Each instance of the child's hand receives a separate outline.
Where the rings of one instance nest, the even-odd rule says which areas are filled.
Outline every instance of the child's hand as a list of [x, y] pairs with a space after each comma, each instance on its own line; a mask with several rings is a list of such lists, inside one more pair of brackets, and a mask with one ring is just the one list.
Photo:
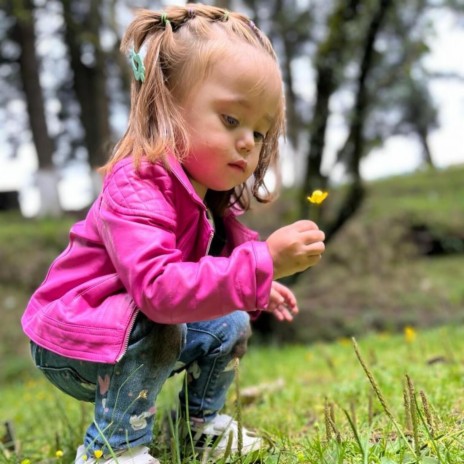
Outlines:
[[314, 222], [307, 220], [301, 220], [279, 229], [270, 235], [266, 241], [274, 264], [274, 278], [276, 279], [294, 274], [303, 271], [312, 266], [318, 263], [325, 248], [324, 242], [325, 237], [324, 233], [318, 229], [318, 227]]
[[272, 284], [269, 302], [268, 306], [264, 310], [264, 311], [273, 313], [276, 318], [280, 321], [292, 321], [294, 316], [299, 312], [295, 296], [292, 291], [283, 285], [273, 280]]

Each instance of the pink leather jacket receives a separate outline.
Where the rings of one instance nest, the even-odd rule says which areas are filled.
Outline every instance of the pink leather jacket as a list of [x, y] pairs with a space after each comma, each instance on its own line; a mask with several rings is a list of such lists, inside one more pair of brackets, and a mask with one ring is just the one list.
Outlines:
[[114, 363], [124, 354], [132, 325], [138, 310], [157, 323], [171, 324], [213, 319], [238, 309], [249, 311], [267, 307], [273, 276], [273, 264], [266, 242], [257, 241], [257, 234], [238, 222], [232, 212], [224, 218], [228, 241], [222, 257], [207, 256], [213, 230], [207, 218], [204, 204], [196, 194], [181, 166], [175, 159], [170, 159], [171, 170], [166, 170], [161, 163], [154, 164], [144, 161], [137, 172], [134, 167], [132, 157], [118, 163], [105, 180], [102, 192], [90, 209], [86, 219], [72, 226], [68, 248], [53, 262], [44, 281], [32, 296], [22, 319], [23, 328], [26, 334], [39, 345], [64, 356], [87, 361]]

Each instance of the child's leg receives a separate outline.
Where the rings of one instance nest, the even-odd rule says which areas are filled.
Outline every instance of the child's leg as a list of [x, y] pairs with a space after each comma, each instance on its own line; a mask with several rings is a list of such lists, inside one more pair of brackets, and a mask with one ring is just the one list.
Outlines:
[[[178, 358], [185, 340], [185, 325], [165, 325], [155, 324], [140, 313], [131, 334], [127, 351], [121, 360], [116, 365], [82, 362], [65, 358], [37, 347], [32, 351], [37, 365], [54, 384], [67, 393], [83, 401], [95, 401], [95, 420], [87, 430], [85, 437], [85, 445], [91, 457], [94, 450], [101, 450], [106, 454], [108, 450], [105, 441], [115, 450], [151, 443], [155, 409], [154, 404], [161, 387], [169, 376]], [[69, 376], [70, 368], [74, 375]]]
[[224, 406], [228, 389], [234, 378], [234, 359], [242, 357], [247, 349], [247, 342], [251, 332], [248, 313], [241, 311], [236, 311], [224, 317], [210, 321], [187, 324], [187, 341], [179, 360], [187, 371], [187, 388], [183, 388], [180, 394], [181, 412], [185, 415], [187, 404], [189, 417], [197, 419], [211, 419]]
[[141, 314], [131, 334], [128, 349], [123, 358], [115, 365], [102, 365], [98, 372], [95, 402], [95, 422], [88, 428], [85, 438], [85, 445], [95, 449], [101, 449], [104, 445], [102, 433], [114, 449], [131, 447], [151, 443], [155, 409], [155, 399], [169, 375], [180, 354], [185, 339], [185, 326], [155, 324]]

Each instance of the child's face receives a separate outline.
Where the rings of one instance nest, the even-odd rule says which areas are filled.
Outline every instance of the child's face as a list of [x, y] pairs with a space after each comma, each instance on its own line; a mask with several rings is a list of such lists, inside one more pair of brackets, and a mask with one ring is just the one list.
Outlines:
[[238, 51], [230, 52], [213, 64], [207, 76], [193, 87], [181, 104], [189, 136], [190, 148], [188, 156], [182, 163], [199, 197], [204, 198], [207, 190], [226, 191], [245, 182], [253, 173], [258, 164], [263, 141], [279, 109], [282, 97], [282, 83], [277, 64], [266, 54], [249, 46], [244, 46]]

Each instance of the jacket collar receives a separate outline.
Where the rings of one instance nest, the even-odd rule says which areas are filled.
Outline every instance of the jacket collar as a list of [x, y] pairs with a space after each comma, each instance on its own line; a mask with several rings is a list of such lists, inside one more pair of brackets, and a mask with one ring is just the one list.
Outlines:
[[198, 195], [195, 190], [191, 182], [181, 164], [172, 154], [167, 154], [167, 163], [173, 175], [177, 178], [180, 183], [186, 190], [194, 201], [199, 204], [205, 209], [207, 208], [204, 203]]
[[[191, 182], [181, 164], [175, 156], [168, 152], [167, 159], [167, 163], [170, 170], [173, 174], [187, 191], [195, 202], [199, 204], [206, 210], [206, 206], [196, 192]], [[224, 217], [231, 216], [239, 216], [246, 212], [237, 206], [233, 206], [227, 209]]]

